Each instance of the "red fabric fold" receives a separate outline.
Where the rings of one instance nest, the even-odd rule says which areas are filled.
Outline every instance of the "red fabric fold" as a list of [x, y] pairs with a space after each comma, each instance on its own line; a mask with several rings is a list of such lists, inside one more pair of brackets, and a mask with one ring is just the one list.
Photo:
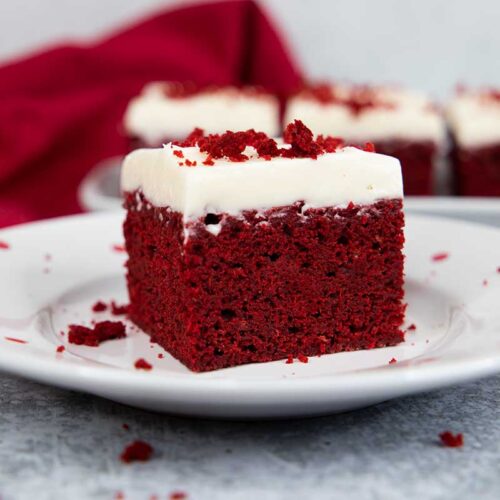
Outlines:
[[129, 99], [138, 93], [145, 83], [156, 80], [190, 80], [200, 84], [257, 84], [279, 93], [287, 92], [298, 85], [300, 76], [272, 25], [258, 6], [252, 0], [238, 0], [203, 4], [184, 7], [157, 15], [95, 44], [60, 46], [0, 68], [0, 226], [72, 213], [80, 212], [76, 197], [77, 187], [87, 172], [100, 160], [127, 152], [127, 141], [121, 129], [121, 120]]

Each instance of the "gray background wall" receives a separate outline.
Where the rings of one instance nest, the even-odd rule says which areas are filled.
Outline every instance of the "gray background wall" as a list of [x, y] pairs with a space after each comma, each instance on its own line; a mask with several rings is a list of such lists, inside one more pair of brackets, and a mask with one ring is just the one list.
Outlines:
[[[457, 82], [476, 84], [500, 84], [500, 0], [260, 0], [262, 4], [279, 23], [307, 74], [313, 77], [328, 77], [358, 81], [402, 83], [426, 90], [437, 97], [444, 98]], [[179, 0], [0, 0], [0, 63], [29, 50], [68, 38], [86, 40], [137, 16], [147, 14], [161, 7], [183, 3]]]

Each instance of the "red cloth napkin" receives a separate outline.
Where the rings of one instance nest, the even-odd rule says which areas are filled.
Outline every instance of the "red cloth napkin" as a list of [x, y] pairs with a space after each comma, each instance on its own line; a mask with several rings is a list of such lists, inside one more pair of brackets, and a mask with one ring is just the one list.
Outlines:
[[252, 0], [239, 0], [193, 5], [162, 13], [95, 44], [85, 45], [64, 45], [10, 64], [0, 68], [0, 226], [81, 211], [76, 198], [77, 187], [84, 176], [98, 161], [127, 152], [127, 141], [121, 129], [121, 120], [128, 101], [149, 81], [169, 79], [194, 81], [199, 84], [234, 84], [247, 83], [261, 85], [277, 92], [285, 92], [299, 84], [299, 72], [290, 59], [271, 23]]

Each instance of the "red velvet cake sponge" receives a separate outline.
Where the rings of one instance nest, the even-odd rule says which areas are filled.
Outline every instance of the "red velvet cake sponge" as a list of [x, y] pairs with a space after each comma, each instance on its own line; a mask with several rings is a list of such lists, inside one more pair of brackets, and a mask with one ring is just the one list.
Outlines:
[[204, 371], [250, 363], [395, 345], [403, 340], [403, 225], [401, 168], [396, 159], [343, 145], [341, 140], [313, 135], [302, 123], [297, 121], [286, 128], [282, 145], [261, 133], [250, 131], [205, 136], [199, 130], [182, 143], [166, 145], [163, 149], [136, 150], [127, 157], [121, 175], [127, 213], [124, 230], [128, 256], [127, 270], [131, 320], [192, 371]]

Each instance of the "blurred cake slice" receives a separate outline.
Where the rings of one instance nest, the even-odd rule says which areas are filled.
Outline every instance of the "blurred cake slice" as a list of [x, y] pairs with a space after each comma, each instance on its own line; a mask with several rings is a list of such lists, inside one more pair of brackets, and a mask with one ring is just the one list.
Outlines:
[[183, 139], [195, 128], [200, 128], [209, 133], [223, 133], [229, 130], [246, 130], [251, 128], [262, 131], [271, 136], [277, 136], [280, 132], [279, 102], [277, 97], [259, 88], [253, 87], [214, 86], [199, 88], [191, 84], [184, 84], [172, 82], [156, 82], [146, 86], [140, 95], [131, 100], [125, 114], [124, 121], [125, 130], [135, 147], [156, 147], [173, 140]]
[[397, 87], [385, 87], [327, 84], [306, 86], [290, 98], [285, 111], [285, 124], [298, 118], [308, 125], [315, 134], [324, 134], [342, 138], [353, 143], [374, 142], [377, 152], [397, 157], [402, 164], [405, 194], [416, 195], [427, 195], [433, 192], [433, 169], [438, 152], [444, 138], [444, 127], [442, 117], [430, 100], [424, 95]]
[[500, 196], [500, 89], [471, 89], [459, 88], [447, 109], [447, 118], [453, 142], [451, 159], [456, 181], [456, 190], [458, 194], [470, 196]]

